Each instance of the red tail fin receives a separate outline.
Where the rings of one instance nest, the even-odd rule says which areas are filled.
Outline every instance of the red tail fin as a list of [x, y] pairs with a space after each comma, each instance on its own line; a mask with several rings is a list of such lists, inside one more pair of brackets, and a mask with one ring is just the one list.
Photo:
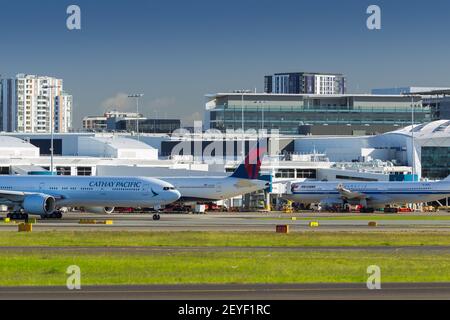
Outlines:
[[259, 174], [263, 156], [267, 153], [267, 140], [263, 139], [258, 141], [256, 147], [249, 151], [245, 159], [244, 163], [240, 164], [233, 174], [231, 176], [236, 178], [247, 179], [258, 179]]

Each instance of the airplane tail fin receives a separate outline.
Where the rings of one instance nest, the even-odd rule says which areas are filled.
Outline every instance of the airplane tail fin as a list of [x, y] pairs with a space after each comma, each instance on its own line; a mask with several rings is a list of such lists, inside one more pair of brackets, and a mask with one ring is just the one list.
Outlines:
[[245, 159], [244, 162], [240, 164], [231, 176], [231, 177], [245, 179], [258, 179], [261, 165], [263, 156], [267, 153], [267, 139], [262, 139], [257, 141], [256, 147], [250, 150]]
[[443, 181], [450, 181], [450, 174], [447, 178], [443, 179]]

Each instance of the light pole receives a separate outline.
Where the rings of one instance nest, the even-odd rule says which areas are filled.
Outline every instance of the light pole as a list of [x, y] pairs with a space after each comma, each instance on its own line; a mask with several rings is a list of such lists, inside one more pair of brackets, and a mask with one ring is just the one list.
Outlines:
[[139, 141], [139, 117], [139, 98], [143, 97], [145, 95], [141, 93], [137, 94], [130, 94], [129, 93], [128, 98], [136, 98], [136, 124], [137, 138]]
[[412, 171], [413, 183], [416, 179], [415, 178], [416, 171], [415, 173], [415, 135], [414, 137], [415, 130], [414, 126], [415, 122], [415, 108], [414, 95], [412, 94], [408, 94], [409, 97], [410, 95], [411, 101], [411, 128], [412, 126], [411, 133], [412, 155], [412, 161], [411, 159], [412, 165]]
[[241, 120], [242, 138], [242, 144], [241, 153], [242, 159], [245, 159], [245, 144], [244, 125], [244, 94], [252, 92], [251, 90], [242, 89], [240, 90], [235, 90], [235, 93], [241, 93]]
[[414, 115], [414, 111], [415, 107], [414, 102], [414, 96], [411, 95], [411, 114], [412, 132], [411, 130], [412, 136], [412, 169], [413, 183], [415, 180], [415, 150], [414, 131], [414, 121], [415, 123]]
[[261, 126], [261, 130], [264, 130], [264, 104], [268, 102], [266, 101], [256, 101], [253, 103], [258, 104], [259, 104], [261, 108], [262, 116]]
[[50, 118], [50, 132], [51, 136], [50, 145], [50, 169], [51, 175], [54, 175], [54, 127], [53, 104], [51, 100], [52, 100], [52, 91], [51, 89], [59, 87], [55, 85], [46, 85], [48, 86], [43, 86], [43, 89], [50, 89], [49, 100]]
[[244, 96], [245, 90], [241, 90], [241, 120], [242, 136], [242, 140], [241, 155], [242, 159], [245, 159], [245, 142], [244, 123]]

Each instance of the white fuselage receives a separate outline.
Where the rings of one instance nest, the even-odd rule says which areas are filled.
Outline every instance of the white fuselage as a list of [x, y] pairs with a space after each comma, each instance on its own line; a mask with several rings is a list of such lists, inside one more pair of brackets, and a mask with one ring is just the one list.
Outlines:
[[[57, 207], [67, 206], [72, 207], [76, 206], [141, 207], [152, 207], [171, 203], [175, 201], [179, 198], [180, 194], [172, 185], [164, 181], [158, 179], [139, 177], [96, 177], [36, 176], [0, 176], [0, 189], [6, 193], [9, 191], [14, 192], [18, 191], [27, 194], [43, 194], [55, 197]], [[0, 199], [0, 201], [5, 201], [5, 199]]]
[[180, 201], [199, 200], [203, 200], [216, 201], [230, 198], [249, 193], [263, 189], [268, 186], [268, 182], [266, 181], [254, 179], [253, 180], [230, 177], [161, 177], [163, 180], [173, 184], [176, 189], [180, 191], [181, 195]]
[[[292, 185], [291, 194], [286, 194], [285, 197], [293, 201], [306, 204], [319, 203], [322, 201], [342, 201], [342, 193], [337, 189], [340, 184], [346, 189], [353, 193], [366, 196], [367, 205], [370, 207], [377, 207], [392, 204], [417, 203], [423, 203], [435, 201], [450, 197], [450, 181], [446, 181], [434, 182], [334, 182], [310, 182], [296, 183]], [[361, 201], [356, 198], [355, 202]], [[349, 202], [352, 202], [351, 197]]]

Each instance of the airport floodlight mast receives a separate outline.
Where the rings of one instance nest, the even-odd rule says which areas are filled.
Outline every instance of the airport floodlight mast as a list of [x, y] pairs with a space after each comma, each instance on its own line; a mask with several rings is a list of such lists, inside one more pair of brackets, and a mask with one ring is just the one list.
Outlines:
[[414, 100], [414, 96], [411, 95], [411, 112], [412, 134], [412, 173], [413, 181], [415, 181], [415, 150], [414, 131], [414, 111], [415, 107]]
[[243, 160], [245, 157], [245, 143], [244, 124], [244, 96], [246, 93], [250, 93], [253, 91], [246, 89], [239, 89], [241, 90], [236, 90], [233, 92], [237, 93], [241, 93], [241, 121], [242, 137], [242, 141], [241, 156]]
[[268, 103], [266, 102], [268, 101], [254, 101], [255, 104], [258, 104], [261, 109], [261, 130], [264, 130], [264, 104]]
[[54, 114], [53, 116], [54, 100], [52, 103], [52, 89], [57, 88], [59, 87], [55, 85], [46, 85], [48, 86], [43, 86], [43, 89], [50, 89], [49, 99], [50, 119], [50, 136], [51, 134], [50, 143], [50, 171], [51, 175], [54, 175]]
[[139, 98], [143, 97], [145, 95], [141, 93], [137, 93], [139, 94], [130, 94], [129, 93], [128, 98], [136, 98], [136, 127], [137, 137], [138, 141], [140, 139], [139, 134], [139, 117], [140, 119], [139, 112]]
[[415, 175], [416, 175], [415, 164], [415, 135], [414, 137], [415, 129], [414, 127], [415, 123], [415, 104], [414, 97], [417, 97], [417, 95], [411, 94], [404, 94], [411, 97], [411, 128], [412, 126], [411, 133], [412, 154], [411, 164], [412, 162], [412, 178], [414, 182], [416, 180]]

